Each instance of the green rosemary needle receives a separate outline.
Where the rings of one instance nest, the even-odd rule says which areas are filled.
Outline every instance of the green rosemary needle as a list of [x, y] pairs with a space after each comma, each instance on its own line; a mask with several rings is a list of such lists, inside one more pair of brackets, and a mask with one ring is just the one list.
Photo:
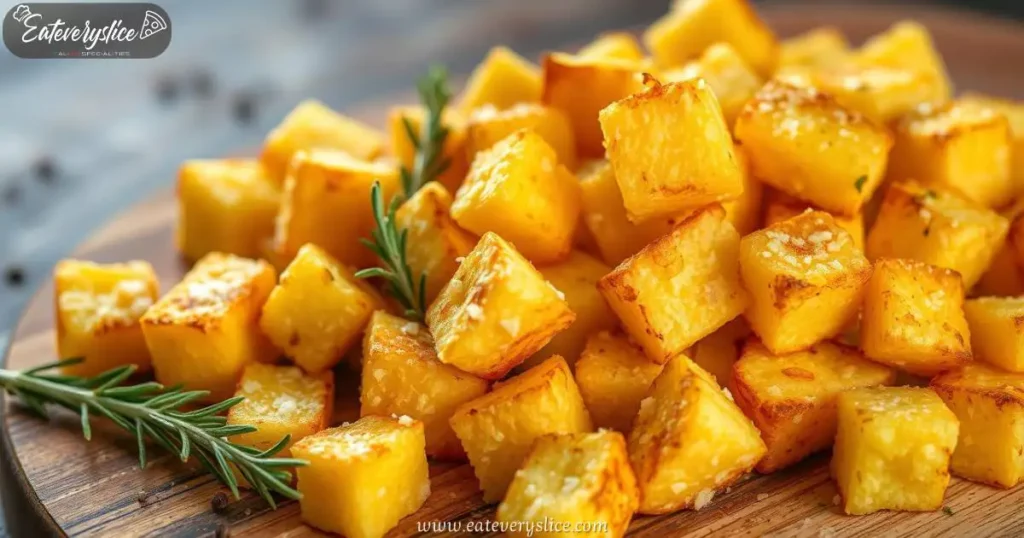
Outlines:
[[449, 167], [450, 159], [444, 157], [443, 151], [449, 130], [443, 123], [443, 115], [450, 99], [450, 93], [447, 82], [447, 71], [443, 66], [430, 66], [428, 73], [417, 82], [417, 90], [425, 113], [420, 133], [416, 133], [411, 121], [406, 117], [402, 118], [406, 133], [415, 151], [412, 168], [401, 166], [401, 176], [405, 198], [410, 198], [425, 184], [435, 179]]

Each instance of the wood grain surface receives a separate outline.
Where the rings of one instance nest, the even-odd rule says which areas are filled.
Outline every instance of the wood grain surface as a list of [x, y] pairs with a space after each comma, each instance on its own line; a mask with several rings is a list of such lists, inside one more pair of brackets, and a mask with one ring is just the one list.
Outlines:
[[[24, 412], [4, 397], [2, 439], [6, 461], [24, 495], [16, 504], [42, 521], [45, 531], [53, 534], [112, 536], [303, 536], [319, 534], [300, 522], [297, 503], [288, 502], [275, 512], [250, 494], [218, 511], [212, 509], [211, 499], [227, 490], [197, 468], [154, 450], [146, 470], [138, 470], [133, 438], [100, 420], [94, 421], [92, 442], [83, 441], [77, 416], [55, 411], [49, 424]], [[828, 455], [820, 455], [782, 473], [753, 477], [718, 496], [703, 511], [637, 518], [629, 529], [632, 536], [670, 536], [1024, 536], [1024, 488], [999, 490], [954, 479], [947, 492], [946, 505], [952, 510], [923, 513], [885, 512], [863, 517], [844, 517], [832, 502], [836, 492], [827, 472]], [[902, 18], [914, 17], [930, 27], [959, 87], [1024, 98], [1024, 74], [1019, 67], [1024, 54], [1024, 32], [1021, 27], [966, 14], [930, 11], [915, 12], [912, 8], [847, 8], [826, 6], [772, 9], [765, 15], [782, 36], [823, 24], [839, 25], [856, 42]], [[163, 290], [171, 287], [186, 270], [173, 248], [174, 200], [168, 191], [117, 218], [78, 249], [74, 256], [104, 262], [143, 258], [157, 268]], [[391, 536], [417, 535], [419, 522], [442, 521], [463, 522], [493, 518], [493, 506], [483, 505], [469, 465], [436, 464], [431, 467], [432, 494], [420, 511], [402, 521]], [[5, 367], [21, 369], [55, 359], [51, 287], [39, 291], [19, 323]], [[352, 419], [357, 413], [357, 377], [352, 371], [338, 370], [337, 422]], [[351, 112], [381, 120], [385, 98]]]

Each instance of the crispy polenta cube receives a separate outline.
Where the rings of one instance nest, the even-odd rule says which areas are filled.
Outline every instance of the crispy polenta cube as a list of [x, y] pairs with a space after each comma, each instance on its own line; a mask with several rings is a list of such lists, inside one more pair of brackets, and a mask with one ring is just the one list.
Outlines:
[[[442, 123], [449, 130], [444, 140], [443, 157], [448, 163], [447, 168], [435, 179], [452, 193], [458, 189], [467, 174], [470, 161], [467, 157], [466, 147], [467, 137], [467, 120], [454, 108], [449, 107], [444, 110]], [[391, 152], [401, 165], [410, 170], [413, 170], [416, 151], [405, 125], [406, 120], [413, 132], [419, 136], [422, 132], [425, 113], [422, 106], [398, 106], [391, 109], [388, 118], [388, 130], [391, 143]]]
[[501, 46], [493, 47], [480, 65], [476, 67], [466, 83], [459, 105], [464, 114], [469, 114], [473, 109], [486, 105], [492, 105], [499, 109], [505, 109], [522, 102], [537, 102], [541, 94], [541, 76], [537, 66], [526, 60], [508, 48]]
[[749, 325], [744, 318], [740, 317], [731, 321], [713, 333], [700, 340], [692, 350], [693, 359], [696, 364], [712, 375], [720, 386], [729, 386], [733, 376], [733, 366], [739, 357], [741, 348], [743, 344], [751, 334]]
[[642, 349], [623, 334], [603, 331], [590, 336], [583, 351], [575, 365], [575, 378], [584, 401], [596, 427], [608, 428], [627, 433], [639, 409], [640, 401], [646, 396], [653, 381], [662, 371], [663, 365], [649, 361]]
[[190, 390], [207, 390], [209, 401], [220, 401], [230, 396], [245, 366], [250, 363], [274, 358], [277, 352], [259, 329], [258, 322], [261, 309], [274, 286], [276, 277], [274, 269], [264, 260], [252, 260], [220, 253], [212, 253], [201, 258], [177, 285], [155, 303], [141, 318], [142, 330], [152, 359], [156, 380], [167, 387], [180, 384]]
[[949, 479], [949, 462], [957, 443], [959, 420], [931, 389], [911, 387], [876, 387], [856, 389], [839, 394], [837, 401], [837, 428], [831, 468], [841, 500], [840, 505], [846, 514], [866, 514], [881, 510], [927, 511], [940, 509]]
[[592, 422], [565, 359], [555, 355], [541, 364], [517, 376], [496, 384], [492, 391], [460, 406], [451, 418], [450, 423], [468, 456], [482, 489], [484, 502], [497, 502], [503, 497], [516, 472], [522, 465], [534, 441], [542, 435], [556, 433], [581, 433], [592, 431]]
[[962, 276], [964, 289], [970, 289], [985, 270], [1005, 240], [1009, 224], [1006, 218], [950, 191], [942, 189], [928, 189], [914, 182], [895, 182], [887, 188], [877, 218], [867, 237], [866, 252], [869, 258], [905, 258], [955, 270]]
[[465, 150], [471, 163], [476, 154], [490, 148], [503, 139], [521, 129], [529, 129], [539, 135], [555, 150], [558, 162], [572, 170], [576, 168], [576, 144], [572, 126], [567, 115], [562, 110], [536, 103], [521, 103], [509, 108], [501, 110], [491, 106], [478, 108], [470, 116], [467, 123], [466, 146]]
[[747, 295], [741, 285], [739, 275], [739, 235], [726, 219], [724, 209], [717, 204], [697, 211], [685, 218], [674, 230], [650, 244], [599, 281], [598, 287], [612, 309], [618, 316], [626, 330], [643, 348], [650, 359], [659, 363], [665, 363], [740, 314], [747, 305]]
[[284, 183], [292, 159], [298, 151], [320, 148], [344, 151], [357, 159], [370, 160], [381, 154], [385, 144], [383, 135], [371, 127], [351, 118], [341, 115], [318, 101], [306, 100], [298, 105], [267, 135], [260, 158], [267, 171], [269, 178], [279, 184]]
[[772, 81], [765, 85], [745, 107], [736, 121], [735, 134], [750, 160], [753, 175], [768, 184], [791, 195], [810, 202], [823, 209], [843, 215], [855, 215], [870, 197], [882, 179], [892, 139], [885, 128], [841, 106], [830, 96], [811, 87], [799, 86], [779, 81]]
[[440, 183], [430, 182], [422, 187], [397, 210], [395, 220], [399, 228], [407, 231], [406, 260], [414, 275], [426, 274], [426, 298], [428, 303], [432, 302], [458, 269], [458, 259], [471, 251], [477, 240], [475, 236], [459, 227], [450, 214], [452, 196]]
[[570, 325], [575, 318], [562, 293], [545, 280], [543, 276], [505, 240], [493, 233], [486, 233], [461, 263], [457, 272], [427, 311], [426, 322], [434, 337], [439, 360], [487, 380], [499, 379], [549, 342], [553, 336]]
[[602, 34], [578, 51], [577, 55], [581, 57], [615, 58], [624, 60], [640, 62], [645, 59], [642, 47], [633, 34], [626, 32], [609, 32]]
[[[764, 207], [764, 223], [766, 227], [782, 221], [787, 220], [808, 211], [814, 211], [813, 207], [807, 203], [776, 190], [772, 189], [766, 199]], [[848, 232], [857, 248], [863, 251], [865, 234], [863, 213], [858, 213], [852, 217], [832, 215], [836, 225]]]
[[1011, 202], [1017, 189], [1010, 177], [1011, 141], [1009, 125], [1005, 117], [991, 108], [964, 102], [954, 102], [945, 107], [936, 109], [927, 108], [904, 117], [894, 127], [895, 141], [889, 161], [888, 177], [892, 180], [916, 179], [925, 185], [949, 188], [982, 205], [998, 208]]
[[520, 470], [516, 472], [502, 503], [498, 506], [496, 518], [498, 522], [532, 522], [557, 521], [572, 525], [605, 526], [601, 531], [595, 532], [573, 530], [567, 533], [562, 529], [528, 533], [524, 527], [506, 534], [510, 536], [533, 536], [554, 538], [560, 536], [594, 537], [599, 536], [624, 536], [639, 501], [635, 476], [631, 468], [624, 438], [620, 432], [603, 430], [593, 433], [563, 434], [544, 435], [538, 438]]
[[950, 464], [952, 473], [966, 479], [1004, 488], [1015, 487], [1024, 477], [1024, 374], [1006, 372], [984, 364], [972, 363], [960, 369], [945, 373], [933, 379], [930, 385], [939, 395], [960, 421], [959, 438]]
[[822, 342], [806, 350], [783, 355], [774, 354], [754, 339], [744, 347], [742, 356], [735, 365], [731, 389], [738, 405], [760, 431], [767, 446], [767, 454], [756, 467], [758, 472], [770, 473], [794, 464], [813, 453], [831, 447], [836, 433], [836, 398], [840, 393], [857, 388], [892, 384], [895, 379], [895, 370], [869, 361], [856, 349], [831, 342]]
[[976, 106], [992, 108], [1006, 117], [1010, 125], [1012, 145], [1011, 172], [1011, 177], [1018, 194], [1024, 193], [1024, 102], [1008, 100], [985, 96], [974, 93], [969, 93], [960, 98], [960, 102]]
[[818, 27], [805, 33], [782, 41], [779, 54], [779, 68], [798, 67], [827, 67], [844, 61], [850, 53], [850, 45], [844, 34], [838, 29], [834, 27]]
[[406, 416], [395, 418], [369, 416], [352, 423], [328, 429], [306, 437], [292, 446], [292, 456], [309, 461], [309, 465], [297, 468], [297, 487], [302, 496], [300, 503], [301, 516], [304, 521], [316, 528], [344, 535], [349, 538], [381, 538], [403, 518], [419, 509], [431, 493], [427, 459], [424, 450], [424, 428], [422, 423]]
[[861, 327], [861, 347], [870, 359], [902, 369], [917, 375], [931, 376], [964, 364], [972, 359], [971, 338], [963, 307], [964, 289], [958, 274], [952, 270], [910, 260], [898, 259], [878, 259], [865, 293]]
[[875, 66], [909, 70], [922, 73], [934, 79], [932, 83], [935, 87], [934, 96], [927, 101], [933, 104], [942, 104], [950, 98], [951, 86], [942, 58], [935, 48], [928, 30], [921, 24], [909, 21], [903, 21], [893, 25], [890, 29], [869, 39], [856, 53], [855, 61], [863, 65]]
[[467, 178], [456, 194], [450, 213], [460, 226], [479, 235], [492, 231], [515, 245], [517, 250], [535, 263], [551, 263], [565, 259], [572, 249], [575, 227], [579, 219], [581, 202], [578, 180], [558, 161], [556, 152], [541, 136], [531, 130], [520, 130], [510, 135], [489, 149], [478, 154], [474, 160]]
[[759, 76], [731, 46], [725, 43], [718, 43], [708, 47], [698, 59], [690, 62], [679, 68], [663, 72], [663, 77], [667, 82], [671, 82], [704, 78], [717, 98], [726, 121], [727, 126], [731, 129], [738, 115], [745, 104], [764, 83]]
[[970, 330], [972, 351], [975, 357], [1005, 370], [1013, 372], [1024, 372], [1024, 298], [1016, 297], [983, 297], [966, 301], [962, 307]]
[[54, 288], [57, 342], [57, 351], [60, 359], [81, 358], [82, 362], [61, 367], [63, 372], [70, 375], [92, 377], [115, 367], [134, 364], [142, 371], [150, 370], [151, 361], [139, 320], [158, 298], [159, 286], [155, 272], [149, 262], [139, 261], [102, 265], [91, 262], [67, 259], [58, 263], [54, 271]]
[[628, 439], [630, 458], [640, 489], [639, 514], [663, 514], [687, 508], [699, 510], [710, 503], [715, 492], [732, 484], [752, 469], [765, 454], [765, 445], [753, 424], [718, 386], [695, 370], [693, 363], [684, 357], [679, 357], [668, 362], [650, 389], [649, 396], [643, 400]]
[[194, 261], [211, 252], [217, 251], [255, 258], [260, 255], [261, 242], [274, 235], [274, 223], [280, 201], [280, 187], [267, 177], [263, 167], [257, 160], [237, 159], [218, 160], [193, 160], [184, 162], [179, 170], [177, 187], [178, 213], [177, 245], [187, 260]]
[[747, 0], [687, 0], [676, 3], [670, 12], [654, 23], [644, 32], [643, 40], [659, 65], [666, 67], [677, 66], [700, 55], [706, 48], [718, 42], [728, 43], [753, 67], [763, 76], [771, 75], [776, 65], [779, 45], [773, 32], [760, 18]]
[[382, 300], [369, 285], [353, 276], [352, 272], [320, 248], [310, 243], [302, 247], [283, 273], [263, 307], [259, 322], [261, 328], [271, 341], [299, 366], [308, 372], [317, 373], [333, 367], [358, 340], [372, 313], [383, 305]]
[[839, 227], [827, 212], [811, 211], [775, 224], [744, 237], [740, 246], [740, 266], [744, 284], [752, 299], [745, 315], [753, 330], [773, 353], [779, 354], [797, 351], [839, 334], [857, 314], [867, 281], [871, 274], [871, 265], [846, 231]]
[[616, 58], [575, 56], [561, 53], [550, 53], [543, 58], [543, 91], [541, 100], [545, 105], [564, 111], [569, 118], [575, 135], [578, 156], [582, 158], [602, 158], [605, 154], [602, 133], [598, 118], [600, 111], [610, 104], [643, 89], [639, 73], [643, 66], [636, 62]]
[[465, 459], [465, 454], [449, 423], [450, 418], [458, 406], [484, 394], [488, 388], [487, 382], [440, 362], [437, 358], [433, 340], [425, 326], [378, 310], [372, 317], [363, 342], [361, 396], [360, 416], [377, 415], [407, 415], [423, 422], [426, 439], [426, 452], [430, 456], [442, 459]]
[[651, 88], [611, 104], [600, 113], [600, 122], [605, 138], [606, 151], [622, 195], [629, 220], [639, 222], [653, 218], [674, 216], [682, 211], [738, 197], [743, 190], [743, 172], [736, 157], [729, 128], [726, 124], [714, 93], [702, 79], [663, 84], [656, 83]]

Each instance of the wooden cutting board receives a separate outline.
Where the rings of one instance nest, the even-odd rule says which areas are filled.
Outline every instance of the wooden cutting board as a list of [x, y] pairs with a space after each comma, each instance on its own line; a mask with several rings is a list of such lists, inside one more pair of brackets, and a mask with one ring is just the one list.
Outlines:
[[[154, 448], [147, 469], [138, 470], [134, 439], [101, 420], [94, 421], [92, 442], [83, 441], [77, 416], [55, 410], [49, 423], [25, 413], [4, 396], [1, 440], [8, 483], [6, 504], [22, 508], [8, 512], [13, 528], [26, 527], [16, 519], [39, 525], [54, 535], [157, 536], [243, 535], [248, 536], [305, 536], [319, 533], [301, 523], [297, 504], [290, 502], [273, 511], [251, 494], [216, 511], [211, 506], [215, 496], [226, 491], [209, 475]], [[1024, 534], [1024, 515], [1018, 508], [1024, 500], [1024, 487], [1005, 491], [953, 479], [945, 499], [950, 510], [927, 513], [882, 513], [859, 517], [842, 516], [832, 502], [836, 492], [828, 475], [826, 454], [780, 473], [754, 477], [717, 496], [705, 510], [636, 519], [629, 530], [633, 536], [913, 536], [1018, 536]], [[1024, 98], [1024, 75], [1019, 64], [1024, 55], [1024, 27], [975, 15], [948, 12], [862, 6], [855, 9], [827, 4], [766, 10], [766, 18], [784, 37], [824, 23], [840, 27], [856, 42], [902, 18], [916, 18], [930, 27], [959, 87]], [[173, 247], [174, 199], [168, 191], [122, 215], [80, 247], [74, 256], [104, 262], [143, 258], [156, 266], [164, 290], [179, 280], [185, 270]], [[420, 511], [402, 521], [391, 536], [418, 535], [420, 523], [433, 521], [466, 522], [493, 518], [494, 506], [483, 505], [470, 466], [446, 464], [431, 466], [432, 494]], [[22, 369], [55, 359], [52, 290], [49, 285], [36, 294], [18, 326], [4, 367]], [[357, 376], [342, 369], [338, 373], [337, 421], [350, 420], [357, 415]]]

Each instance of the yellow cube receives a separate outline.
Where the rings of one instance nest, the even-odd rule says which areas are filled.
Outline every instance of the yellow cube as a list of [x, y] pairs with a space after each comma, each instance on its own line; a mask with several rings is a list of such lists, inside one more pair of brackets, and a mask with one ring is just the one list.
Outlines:
[[978, 280], [1004, 243], [1009, 225], [1006, 218], [952, 192], [941, 189], [928, 189], [914, 182], [896, 182], [888, 187], [876, 220], [868, 235], [866, 252], [869, 258], [905, 258], [952, 269], [960, 273], [965, 291], [970, 289]]
[[460, 406], [449, 421], [462, 444], [481, 486], [484, 502], [497, 502], [503, 497], [516, 472], [523, 464], [535, 440], [545, 434], [560, 433], [581, 433], [593, 430], [591, 420], [569, 368], [563, 358], [556, 356], [518, 376], [496, 384], [492, 391]]
[[505, 138], [519, 130], [526, 129], [533, 131], [547, 142], [556, 153], [558, 162], [571, 170], [576, 169], [576, 143], [572, 125], [567, 115], [562, 110], [536, 103], [522, 103], [509, 108], [501, 110], [489, 106], [476, 109], [468, 119], [465, 151], [470, 163], [477, 154], [492, 147]]
[[949, 479], [949, 462], [957, 443], [959, 424], [957, 418], [931, 389], [904, 387], [899, 388], [861, 388], [841, 393], [837, 399], [837, 430], [831, 468], [841, 500], [840, 506], [846, 514], [866, 514], [881, 510], [927, 511], [940, 509]]
[[487, 380], [499, 379], [549, 342], [553, 336], [570, 325], [575, 318], [562, 293], [545, 280], [543, 276], [505, 240], [493, 233], [487, 233], [464, 259], [455, 275], [426, 312], [426, 322], [434, 337], [439, 360]]
[[689, 508], [699, 510], [708, 505], [716, 492], [731, 485], [752, 469], [765, 454], [766, 449], [758, 431], [731, 399], [721, 389], [695, 370], [685, 356], [670, 360], [655, 381], [647, 397], [642, 401], [628, 441], [630, 457], [640, 489], [639, 514], [662, 514]]
[[774, 355], [759, 342], [755, 340], [745, 345], [742, 356], [736, 364], [731, 389], [739, 406], [760, 431], [767, 446], [767, 454], [757, 466], [757, 472], [770, 473], [794, 464], [815, 452], [831, 447], [836, 434], [836, 398], [842, 392], [858, 388], [892, 384], [896, 376], [894, 370], [867, 360], [857, 349], [829, 342], [822, 342], [807, 350], [783, 355]]
[[738, 360], [742, 346], [752, 332], [744, 318], [740, 317], [731, 321], [713, 333], [700, 340], [692, 349], [692, 353], [694, 362], [713, 376], [720, 386], [729, 386], [732, 381], [734, 364]]
[[363, 350], [360, 401], [360, 416], [377, 415], [407, 415], [423, 422], [426, 441], [426, 451], [429, 456], [441, 459], [464, 460], [465, 454], [449, 423], [449, 419], [460, 405], [484, 394], [489, 389], [487, 382], [440, 362], [434, 349], [434, 342], [425, 326], [378, 310], [372, 317], [363, 342]]
[[684, 210], [738, 197], [743, 190], [743, 172], [735, 155], [730, 129], [726, 124], [714, 93], [702, 79], [656, 85], [610, 105], [600, 112], [600, 123], [604, 134], [606, 151], [622, 195], [629, 220], [639, 222], [653, 218], [674, 216]]
[[832, 97], [813, 88], [775, 81], [767, 83], [746, 106], [736, 121], [735, 135], [750, 159], [752, 175], [780, 190], [837, 214], [852, 216], [856, 214], [881, 182], [892, 140], [885, 128], [839, 105]]
[[1010, 373], [982, 364], [974, 363], [957, 370], [943, 374], [932, 380], [931, 386], [960, 421], [959, 437], [951, 462], [951, 472], [960, 477], [1002, 488], [1014, 488], [1024, 477], [1024, 374]]
[[864, 65], [911, 70], [925, 75], [934, 79], [934, 94], [927, 102], [937, 106], [949, 100], [951, 85], [943, 60], [935, 48], [928, 30], [920, 23], [909, 21], [900, 21], [886, 31], [871, 38], [856, 52], [855, 61]]
[[489, 149], [478, 154], [462, 187], [458, 190], [451, 208], [451, 215], [460, 226], [479, 235], [489, 232], [494, 232], [513, 243], [522, 254], [535, 263], [551, 263], [565, 259], [572, 249], [575, 227], [579, 219], [581, 201], [578, 181], [558, 160], [555, 151], [541, 136], [531, 130], [520, 130], [510, 135]]
[[537, 532], [521, 527], [511, 529], [507, 536], [552, 538], [564, 536], [588, 537], [599, 536], [624, 536], [638, 504], [638, 494], [635, 476], [630, 466], [625, 440], [619, 432], [602, 430], [594, 433], [547, 435], [538, 438], [521, 469], [517, 471], [502, 502], [497, 509], [496, 521], [516, 525], [526, 522], [540, 524], [552, 521], [580, 528], [541, 530]]
[[612, 58], [639, 62], [645, 59], [644, 52], [640, 44], [631, 32], [607, 32], [600, 35], [578, 51], [577, 56], [583, 57]]
[[963, 311], [970, 329], [971, 347], [974, 357], [1011, 372], [1024, 372], [1024, 298], [1016, 297], [984, 297], [965, 301]]
[[582, 353], [575, 365], [575, 378], [584, 401], [596, 427], [613, 429], [627, 434], [640, 407], [640, 402], [647, 394], [651, 385], [663, 369], [663, 365], [649, 361], [640, 347], [623, 334], [604, 331], [590, 336]]
[[960, 102], [976, 106], [989, 107], [1004, 115], [1009, 122], [1012, 142], [1011, 177], [1018, 195], [1024, 193], [1024, 102], [1008, 100], [990, 97], [973, 93], [968, 93], [960, 98]]
[[514, 51], [502, 46], [493, 47], [480, 65], [476, 67], [466, 83], [459, 105], [463, 113], [468, 114], [474, 109], [486, 105], [492, 105], [499, 109], [505, 109], [524, 102], [537, 102], [541, 94], [541, 77], [538, 67], [518, 55]]
[[81, 358], [83, 362], [63, 367], [62, 371], [69, 375], [91, 377], [116, 367], [133, 364], [142, 372], [151, 369], [151, 361], [139, 320], [158, 298], [159, 286], [155, 272], [148, 262], [138, 261], [116, 264], [97, 264], [92, 262], [67, 259], [57, 263], [54, 272], [55, 319], [57, 350], [60, 359]]
[[279, 184], [284, 183], [291, 161], [298, 151], [320, 148], [344, 151], [357, 159], [370, 160], [381, 154], [385, 144], [383, 135], [371, 127], [361, 122], [338, 113], [316, 100], [306, 100], [301, 103], [284, 118], [281, 123], [267, 135], [260, 158], [267, 171], [269, 178]]
[[[766, 200], [764, 207], [764, 226], [766, 227], [799, 215], [805, 212], [815, 210], [809, 204], [779, 191], [772, 189]], [[855, 246], [863, 252], [865, 235], [863, 213], [858, 213], [851, 217], [832, 215], [835, 224], [849, 233]]]
[[360, 161], [341, 151], [316, 149], [309, 151], [300, 151], [296, 156], [285, 184], [281, 209], [277, 218], [275, 236], [275, 251], [283, 260], [291, 260], [304, 244], [313, 243], [321, 247], [344, 264], [360, 268], [377, 264], [376, 256], [359, 241], [369, 237], [374, 226], [370, 192], [374, 182], [380, 181], [385, 204], [401, 188], [397, 170], [386, 164]]
[[749, 160], [740, 146], [736, 146], [733, 153], [737, 159], [741, 172], [741, 176], [743, 183], [742, 192], [737, 199], [721, 202], [728, 219], [740, 235], [744, 236], [761, 227], [764, 187], [762, 183], [749, 172]]
[[739, 235], [725, 217], [725, 212], [720, 205], [712, 205], [695, 212], [680, 223], [673, 231], [650, 244], [599, 281], [598, 287], [629, 333], [644, 349], [648, 357], [655, 362], [665, 363], [740, 314], [749, 302], [739, 279]]
[[673, 82], [703, 78], [710, 87], [717, 98], [726, 121], [727, 126], [731, 129], [738, 115], [745, 104], [763, 84], [761, 78], [733, 47], [725, 43], [717, 43], [708, 47], [698, 59], [690, 62], [679, 68], [663, 72], [663, 77], [668, 82]]
[[811, 30], [805, 33], [782, 41], [779, 54], [779, 68], [798, 67], [826, 67], [837, 64], [845, 60], [850, 55], [850, 45], [844, 34], [837, 28], [829, 26], [823, 26]]
[[261, 242], [274, 235], [274, 222], [280, 203], [280, 187], [268, 178], [263, 167], [258, 161], [241, 159], [186, 161], [179, 169], [177, 188], [178, 214], [177, 245], [187, 260], [194, 261], [211, 252], [217, 251], [255, 258], [261, 254]]
[[[447, 168], [435, 179], [451, 192], [454, 192], [461, 184], [467, 174], [470, 161], [467, 157], [466, 147], [467, 141], [467, 120], [454, 108], [448, 107], [442, 115], [442, 123], [449, 130], [444, 142], [442, 156], [448, 163]], [[413, 142], [409, 137], [405, 124], [407, 120], [415, 133], [421, 137], [425, 113], [422, 106], [400, 106], [391, 108], [388, 118], [388, 128], [391, 144], [391, 152], [401, 165], [410, 170], [414, 168], [414, 160], [416, 152]]]
[[218, 253], [212, 253], [201, 258], [177, 285], [155, 303], [141, 318], [142, 330], [152, 359], [156, 380], [167, 386], [182, 384], [187, 390], [209, 390], [208, 401], [219, 401], [231, 396], [245, 366], [251, 362], [273, 359], [278, 353], [260, 331], [258, 324], [261, 309], [275, 284], [275, 271], [267, 262]]
[[871, 265], [846, 231], [839, 227], [827, 212], [811, 211], [778, 223], [744, 237], [740, 246], [740, 266], [744, 284], [751, 295], [751, 303], [745, 314], [753, 330], [773, 353], [780, 354], [806, 349], [816, 343], [838, 335], [857, 314], [866, 284], [871, 274]]
[[368, 284], [354, 277], [350, 269], [340, 264], [316, 245], [308, 244], [302, 247], [296, 257], [281, 275], [279, 283], [274, 287], [265, 303], [259, 320], [261, 329], [279, 349], [307, 372], [316, 373], [332, 368], [358, 340], [372, 313], [383, 305], [383, 301]]
[[291, 447], [293, 456], [309, 461], [309, 465], [297, 468], [301, 516], [305, 522], [319, 529], [344, 535], [349, 538], [381, 538], [403, 518], [417, 511], [430, 495], [430, 484], [427, 461], [424, 450], [424, 429], [422, 423], [405, 416], [393, 418], [371, 416], [365, 417], [354, 423], [328, 429], [303, 439]]

